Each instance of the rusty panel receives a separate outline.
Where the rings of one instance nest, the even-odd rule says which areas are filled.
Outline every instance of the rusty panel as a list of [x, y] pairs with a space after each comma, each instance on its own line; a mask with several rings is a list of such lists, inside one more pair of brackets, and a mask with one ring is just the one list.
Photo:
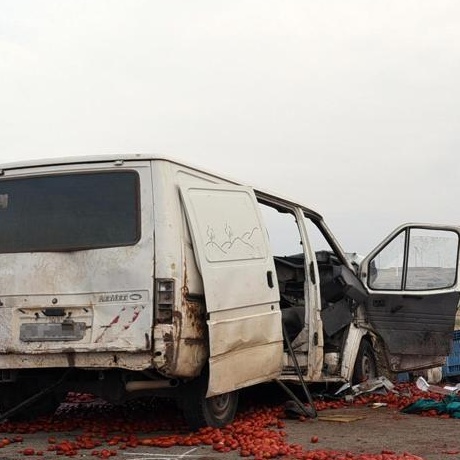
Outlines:
[[195, 377], [199, 374], [207, 359], [208, 355], [208, 340], [204, 302], [204, 298], [193, 299], [188, 296], [186, 286], [181, 291], [182, 297], [181, 310], [173, 312], [173, 324], [169, 326], [167, 325], [156, 325], [155, 330], [155, 362], [160, 371], [168, 375], [179, 377]]
[[197, 376], [205, 364], [209, 354], [208, 345], [208, 334], [206, 322], [206, 315], [204, 303], [204, 299], [198, 300], [193, 300], [185, 296], [182, 305], [183, 309], [183, 313], [180, 319], [181, 325], [181, 332], [180, 341], [178, 344], [179, 353], [177, 355], [175, 374], [183, 376], [192, 377]]

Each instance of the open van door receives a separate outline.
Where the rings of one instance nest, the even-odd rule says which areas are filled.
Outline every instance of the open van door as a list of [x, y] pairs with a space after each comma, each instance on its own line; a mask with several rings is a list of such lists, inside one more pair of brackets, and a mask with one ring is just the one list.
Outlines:
[[459, 228], [426, 224], [406, 224], [396, 229], [360, 263], [360, 277], [370, 293], [367, 303], [368, 319], [384, 342], [390, 369], [395, 372], [439, 366], [450, 353], [457, 309], [460, 297], [458, 279], [459, 257]]
[[212, 396], [278, 377], [281, 373], [283, 352], [281, 315], [279, 307], [279, 292], [274, 263], [268, 242], [268, 237], [253, 190], [247, 187], [232, 185], [207, 185], [181, 187], [181, 194], [192, 239], [195, 257], [202, 276], [206, 301], [210, 347], [208, 396]]

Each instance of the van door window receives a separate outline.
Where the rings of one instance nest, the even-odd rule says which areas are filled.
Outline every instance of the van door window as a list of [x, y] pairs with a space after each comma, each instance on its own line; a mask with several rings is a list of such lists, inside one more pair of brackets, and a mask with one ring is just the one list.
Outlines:
[[369, 261], [369, 288], [376, 290], [431, 290], [451, 287], [455, 284], [456, 278], [458, 235], [452, 231], [412, 228], [398, 234], [374, 257]]

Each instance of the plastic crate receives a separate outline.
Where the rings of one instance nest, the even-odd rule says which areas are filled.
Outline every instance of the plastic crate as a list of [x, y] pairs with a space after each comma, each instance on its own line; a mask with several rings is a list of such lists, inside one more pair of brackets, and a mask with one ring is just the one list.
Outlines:
[[410, 373], [408, 372], [402, 372], [397, 374], [397, 382], [400, 383], [406, 382], [410, 382], [411, 378]]
[[443, 377], [449, 377], [456, 376], [460, 375], [460, 330], [456, 330], [453, 334], [453, 347], [450, 355], [446, 357], [446, 361], [442, 369]]

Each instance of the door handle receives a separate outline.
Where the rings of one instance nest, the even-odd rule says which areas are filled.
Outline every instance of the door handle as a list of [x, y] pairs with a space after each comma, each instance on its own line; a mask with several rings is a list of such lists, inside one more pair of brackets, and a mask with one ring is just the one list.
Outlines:
[[267, 283], [270, 288], [272, 288], [274, 287], [273, 278], [273, 274], [271, 270], [270, 270], [268, 271], [267, 272]]

